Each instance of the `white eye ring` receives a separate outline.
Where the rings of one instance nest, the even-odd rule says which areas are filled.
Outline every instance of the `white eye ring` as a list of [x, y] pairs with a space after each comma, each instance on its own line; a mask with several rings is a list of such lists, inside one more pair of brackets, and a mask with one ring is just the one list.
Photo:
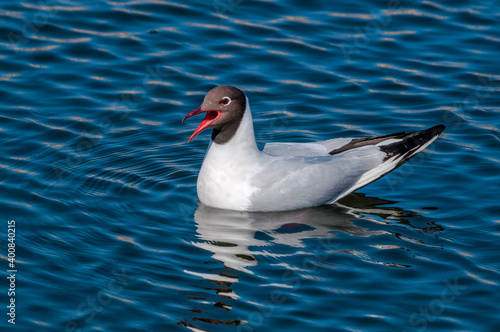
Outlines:
[[[224, 106], [228, 106], [231, 102], [232, 101], [231, 98], [230, 98], [226, 96], [222, 98], [221, 102]], [[226, 103], [223, 102], [225, 101], [228, 100], [228, 102]]]

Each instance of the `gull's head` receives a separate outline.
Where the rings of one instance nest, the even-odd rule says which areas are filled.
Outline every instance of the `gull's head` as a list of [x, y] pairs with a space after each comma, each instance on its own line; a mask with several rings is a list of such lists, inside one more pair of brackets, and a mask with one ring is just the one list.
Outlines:
[[188, 142], [202, 131], [208, 128], [216, 129], [217, 136], [221, 135], [219, 141], [223, 143], [232, 137], [236, 131], [243, 116], [246, 106], [246, 98], [244, 93], [236, 87], [230, 86], [217, 86], [208, 92], [205, 97], [203, 102], [200, 107], [189, 113], [184, 117], [183, 121], [188, 118], [202, 113], [206, 113], [204, 120], [193, 133], [189, 139]]

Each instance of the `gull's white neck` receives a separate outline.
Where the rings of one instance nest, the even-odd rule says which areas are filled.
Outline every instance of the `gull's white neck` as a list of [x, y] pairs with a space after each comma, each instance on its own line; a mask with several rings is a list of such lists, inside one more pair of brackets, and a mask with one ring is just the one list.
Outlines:
[[245, 111], [238, 128], [232, 138], [223, 144], [219, 144], [212, 141], [209, 147], [201, 168], [198, 179], [197, 189], [199, 199], [204, 204], [219, 208], [235, 210], [244, 210], [249, 208], [250, 204], [250, 197], [256, 189], [250, 185], [250, 180], [253, 175], [261, 169], [260, 164], [262, 153], [258, 149], [256, 144], [250, 107], [247, 98]]

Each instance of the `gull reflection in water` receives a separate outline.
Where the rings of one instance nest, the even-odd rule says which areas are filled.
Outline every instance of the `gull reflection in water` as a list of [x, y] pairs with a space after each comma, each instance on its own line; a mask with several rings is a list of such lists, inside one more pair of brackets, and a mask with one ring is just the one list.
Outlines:
[[[245, 212], [217, 209], [200, 204], [194, 216], [198, 234], [201, 241], [192, 243], [197, 247], [213, 252], [213, 258], [220, 261], [228, 268], [253, 274], [249, 267], [257, 265], [257, 261], [250, 247], [265, 247], [271, 244], [281, 244], [299, 248], [305, 248], [304, 239], [312, 239], [335, 238], [335, 232], [342, 232], [364, 237], [386, 233], [386, 231], [371, 231], [353, 224], [353, 220], [362, 218], [377, 223], [385, 223], [379, 219], [399, 220], [405, 222], [408, 217], [414, 217], [419, 215], [396, 207], [383, 207], [379, 205], [390, 204], [395, 202], [365, 196], [361, 194], [352, 194], [335, 204], [298, 210], [275, 212]], [[265, 234], [259, 238], [258, 232]]]
[[[372, 230], [355, 225], [357, 219], [385, 225], [397, 222], [413, 228], [419, 228], [410, 224], [407, 219], [420, 216], [414, 212], [406, 211], [400, 208], [383, 206], [394, 202], [365, 196], [361, 194], [351, 194], [335, 204], [292, 211], [274, 212], [246, 212], [217, 209], [200, 204], [194, 215], [199, 241], [191, 242], [194, 246], [211, 252], [213, 258], [221, 262], [225, 268], [222, 273], [202, 273], [195, 271], [185, 270], [186, 273], [200, 277], [215, 284], [214, 289], [221, 300], [213, 305], [231, 311], [231, 306], [223, 302], [226, 299], [238, 300], [238, 296], [230, 286], [238, 281], [238, 271], [253, 274], [252, 268], [258, 265], [258, 260], [255, 256], [266, 256], [279, 257], [287, 254], [277, 252], [270, 246], [281, 245], [299, 248], [301, 253], [307, 252], [311, 254], [318, 248], [306, 244], [307, 239], [315, 239], [327, 241], [332, 249], [335, 237], [340, 233], [361, 237], [384, 234], [393, 234], [384, 227], [373, 227], [377, 230]], [[205, 318], [190, 318], [194, 321], [215, 324], [238, 325], [246, 322], [237, 320], [223, 321]], [[200, 330], [192, 324], [185, 321], [180, 323], [193, 330]]]

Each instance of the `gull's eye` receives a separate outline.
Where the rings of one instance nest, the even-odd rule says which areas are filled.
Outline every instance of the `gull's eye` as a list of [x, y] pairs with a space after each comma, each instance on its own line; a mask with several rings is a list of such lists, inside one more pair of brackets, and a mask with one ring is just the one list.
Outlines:
[[231, 99], [228, 97], [223, 97], [221, 101], [221, 105], [222, 104], [226, 106], [230, 104], [231, 103]]

